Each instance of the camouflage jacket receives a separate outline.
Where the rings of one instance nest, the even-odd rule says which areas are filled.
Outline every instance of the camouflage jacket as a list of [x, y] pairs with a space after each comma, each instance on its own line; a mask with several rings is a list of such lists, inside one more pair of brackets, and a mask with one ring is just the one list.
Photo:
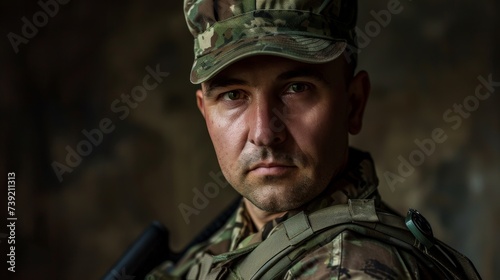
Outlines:
[[[300, 211], [311, 212], [336, 204], [346, 204], [351, 198], [363, 198], [374, 199], [376, 207], [387, 212], [392, 212], [383, 203], [377, 190], [378, 181], [371, 158], [368, 154], [354, 149], [350, 149], [349, 161], [345, 172], [341, 175], [336, 177], [324, 193], [305, 205], [300, 209], [289, 212], [282, 217], [269, 222], [262, 229], [256, 229], [242, 203], [234, 214], [220, 231], [214, 235], [206, 242], [190, 249], [178, 264], [173, 268], [167, 263], [156, 268], [147, 276], [147, 280], [174, 279], [202, 279], [201, 272], [201, 259], [247, 247], [262, 241], [270, 236], [282, 222]], [[300, 261], [292, 265], [285, 274], [283, 279], [435, 279], [434, 272], [428, 269], [409, 253], [394, 246], [347, 230], [342, 232], [331, 241], [305, 253]]]

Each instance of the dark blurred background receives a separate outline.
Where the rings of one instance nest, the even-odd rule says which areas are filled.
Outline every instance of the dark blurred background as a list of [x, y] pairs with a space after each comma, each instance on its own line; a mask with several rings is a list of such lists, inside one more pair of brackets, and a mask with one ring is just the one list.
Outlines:
[[[7, 274], [7, 264], [2, 261], [0, 279], [97, 279], [109, 268], [133, 239], [153, 220], [159, 220], [171, 230], [173, 247], [179, 249], [231, 201], [236, 193], [226, 188], [186, 219], [179, 209], [180, 205], [193, 207], [194, 188], [203, 192], [204, 186], [215, 181], [209, 174], [220, 171], [202, 118], [195, 106], [194, 86], [188, 80], [192, 59], [192, 38], [185, 25], [181, 1], [69, 1], [65, 4], [49, 0], [33, 1], [2, 1], [0, 8], [0, 57], [1, 151], [0, 171], [6, 182], [7, 172], [16, 172], [16, 272]], [[500, 279], [499, 205], [500, 191], [500, 86], [484, 100], [473, 99], [480, 76], [500, 82], [499, 59], [500, 36], [497, 1], [489, 0], [471, 1], [391, 0], [387, 1], [360, 1], [359, 28], [365, 35], [359, 66], [370, 73], [373, 88], [362, 133], [352, 139], [352, 145], [371, 152], [377, 165], [381, 193], [389, 204], [403, 214], [411, 207], [419, 209], [433, 225], [435, 235], [470, 257], [475, 263], [484, 279]], [[147, 67], [169, 73], [155, 88], [140, 96], [140, 102], [122, 100], [121, 94], [130, 95], [149, 73]], [[435, 143], [435, 149], [419, 159], [417, 142], [431, 137], [437, 127], [447, 136], [443, 143]], [[94, 134], [94, 144], [85, 146], [89, 141], [82, 131], [96, 132], [103, 121], [109, 132], [102, 132], [102, 139]], [[0, 240], [2, 259], [7, 255], [6, 228], [2, 226]], [[413, 171], [402, 174], [397, 168], [406, 160], [413, 160]], [[6, 215], [7, 190], [0, 192], [2, 215]], [[400, 11], [387, 18], [388, 5], [396, 5]], [[453, 112], [455, 104], [462, 104], [468, 101], [462, 114]], [[79, 150], [86, 156], [66, 158], [70, 152]], [[44, 12], [43, 3], [55, 3]], [[59, 179], [53, 166], [58, 165]]]

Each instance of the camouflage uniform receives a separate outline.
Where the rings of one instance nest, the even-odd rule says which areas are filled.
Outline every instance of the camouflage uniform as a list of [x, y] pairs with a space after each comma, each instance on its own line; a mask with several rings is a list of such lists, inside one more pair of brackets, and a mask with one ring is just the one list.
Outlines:
[[[351, 148], [348, 166], [345, 172], [331, 183], [324, 193], [298, 210], [290, 211], [284, 216], [267, 223], [262, 229], [256, 230], [243, 204], [238, 209], [223, 228], [206, 242], [192, 248], [174, 269], [170, 269], [168, 262], [154, 270], [146, 279], [203, 279], [201, 271], [201, 262], [204, 258], [246, 248], [258, 243], [272, 235], [283, 221], [300, 211], [311, 212], [336, 204], [345, 204], [350, 198], [366, 198], [375, 200], [375, 204], [378, 208], [390, 211], [381, 201], [377, 189], [378, 182], [370, 155]], [[437, 279], [434, 271], [429, 270], [418, 262], [416, 258], [409, 253], [396, 247], [368, 237], [349, 231], [344, 231], [328, 243], [317, 248], [311, 249], [295, 264], [286, 273], [282, 279], [432, 279]]]
[[[273, 55], [308, 63], [324, 63], [333, 60], [346, 53], [348, 61], [356, 58], [356, 38], [355, 29], [357, 13], [357, 0], [185, 0], [184, 10], [188, 26], [194, 37], [194, 49], [195, 59], [191, 73], [191, 82], [198, 84], [210, 79], [229, 65], [243, 58], [254, 55]], [[211, 279], [243, 279], [240, 268], [259, 249], [270, 250], [257, 244], [275, 240], [294, 219], [304, 213], [316, 213], [321, 209], [329, 209], [333, 205], [350, 205], [352, 199], [365, 199], [381, 211], [391, 212], [381, 201], [377, 188], [378, 183], [371, 158], [368, 154], [350, 148], [348, 164], [344, 172], [335, 178], [321, 195], [296, 210], [290, 211], [283, 216], [266, 224], [260, 229], [256, 229], [243, 203], [219, 232], [206, 241], [191, 248], [174, 268], [167, 262], [151, 272], [146, 279], [206, 279], [207, 274]], [[386, 239], [396, 239], [390, 234], [381, 239], [372, 238], [362, 230], [343, 230], [324, 239], [319, 236], [293, 247], [293, 261], [277, 274], [271, 275], [287, 279], [445, 279], [438, 269], [429, 269], [429, 263], [411, 249], [405, 250]], [[419, 241], [411, 241], [407, 248], [412, 246], [422, 248]], [[339, 216], [339, 212], [333, 213], [324, 220]], [[410, 234], [401, 220], [405, 233]], [[216, 271], [222, 272], [212, 278]], [[242, 256], [250, 251], [247, 257]]]

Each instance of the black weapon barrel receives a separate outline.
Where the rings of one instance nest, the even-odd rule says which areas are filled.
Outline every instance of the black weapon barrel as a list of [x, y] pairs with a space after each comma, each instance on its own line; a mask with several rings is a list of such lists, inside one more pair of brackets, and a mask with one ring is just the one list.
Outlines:
[[160, 264], [165, 260], [173, 257], [177, 258], [176, 254], [172, 253], [169, 249], [169, 234], [166, 228], [158, 221], [153, 221], [131, 245], [126, 252], [106, 274], [101, 280], [105, 280], [130, 279], [126, 277], [134, 277], [134, 279], [142, 279], [154, 268]]

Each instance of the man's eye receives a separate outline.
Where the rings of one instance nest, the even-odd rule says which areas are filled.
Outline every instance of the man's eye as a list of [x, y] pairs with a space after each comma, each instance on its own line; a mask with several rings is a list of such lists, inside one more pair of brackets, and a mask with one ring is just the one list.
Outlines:
[[243, 94], [241, 92], [237, 91], [230, 91], [223, 94], [222, 97], [225, 100], [237, 100], [242, 98], [243, 96]]
[[288, 87], [287, 92], [301, 92], [305, 91], [309, 89], [309, 86], [307, 84], [303, 83], [294, 83]]

